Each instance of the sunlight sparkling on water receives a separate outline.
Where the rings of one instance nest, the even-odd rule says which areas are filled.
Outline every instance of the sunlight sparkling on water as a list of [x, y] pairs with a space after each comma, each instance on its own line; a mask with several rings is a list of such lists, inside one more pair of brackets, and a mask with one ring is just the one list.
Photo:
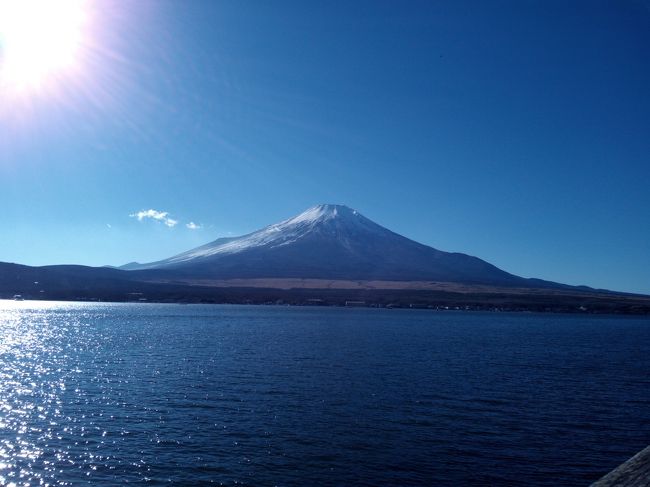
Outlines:
[[0, 301], [0, 485], [20, 486], [136, 483], [304, 485], [306, 479], [317, 485], [488, 485], [492, 484], [587, 485], [644, 446], [649, 433], [647, 384], [650, 371], [650, 328], [647, 318], [310, 308], [26, 302]]
[[[87, 476], [101, 465], [110, 468], [111, 456], [93, 453], [100, 450], [108, 433], [101, 411], [89, 410], [90, 414], [71, 415], [70, 404], [89, 404], [93, 401], [79, 385], [84, 379], [79, 354], [93, 349], [97, 344], [85, 340], [85, 319], [91, 316], [82, 312], [84, 305], [47, 302], [17, 302], [5, 301], [0, 305], [0, 332], [2, 339], [0, 343], [0, 484], [20, 486], [37, 485], [68, 485], [69, 469], [76, 469]], [[70, 451], [82, 444], [86, 450], [82, 453]]]

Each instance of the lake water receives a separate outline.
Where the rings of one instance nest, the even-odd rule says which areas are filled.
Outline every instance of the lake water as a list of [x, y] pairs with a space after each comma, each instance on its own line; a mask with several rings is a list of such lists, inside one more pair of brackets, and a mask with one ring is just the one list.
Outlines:
[[587, 485], [650, 443], [650, 322], [648, 318], [395, 310], [139, 304], [102, 304], [0, 301], [0, 485], [113, 485], [117, 483], [253, 485]]

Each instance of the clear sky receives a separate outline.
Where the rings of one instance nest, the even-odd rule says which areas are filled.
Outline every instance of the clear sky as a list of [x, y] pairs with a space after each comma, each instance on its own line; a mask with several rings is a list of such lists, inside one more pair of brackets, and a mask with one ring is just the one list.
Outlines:
[[[71, 21], [64, 6], [38, 20], [39, 7], [17, 25], [31, 31], [29, 49], [15, 51], [11, 29], [0, 20], [0, 260], [31, 265], [70, 263], [98, 265], [157, 260], [223, 236], [242, 234], [291, 216], [318, 203], [343, 203], [398, 233], [439, 249], [474, 254], [516, 275], [650, 294], [650, 7], [643, 1], [355, 1], [96, 1], [91, 4], [76, 0], [70, 4], [85, 9], [72, 61], [61, 54], [66, 49], [56, 31], [44, 40], [43, 33]], [[17, 71], [11, 59], [34, 59]]]

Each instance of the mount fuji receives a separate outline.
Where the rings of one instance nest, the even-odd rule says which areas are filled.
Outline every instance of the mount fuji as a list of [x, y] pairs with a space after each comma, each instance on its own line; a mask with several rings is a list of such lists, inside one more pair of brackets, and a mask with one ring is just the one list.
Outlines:
[[438, 309], [509, 310], [650, 314], [650, 297], [524, 278], [508, 273], [481, 259], [461, 253], [444, 252], [403, 237], [373, 222], [356, 211], [343, 205], [317, 205], [294, 217], [240, 237], [219, 239], [207, 244], [160, 261], [143, 264], [131, 263], [120, 268], [59, 265], [36, 267], [0, 262], [0, 299], [15, 296], [27, 299], [204, 303], [262, 304], [274, 303], [346, 306], [350, 304], [383, 307], [422, 307]]
[[313, 207], [296, 216], [240, 237], [219, 239], [202, 246], [163, 260], [146, 264], [130, 263], [120, 268], [129, 271], [158, 269], [160, 275], [179, 278], [208, 279], [281, 279], [285, 278], [346, 280], [428, 281], [507, 286], [564, 287], [562, 285], [536, 279], [525, 279], [506, 272], [478, 258], [461, 253], [444, 252], [408, 239], [373, 222], [355, 210], [344, 205], [322, 204]]

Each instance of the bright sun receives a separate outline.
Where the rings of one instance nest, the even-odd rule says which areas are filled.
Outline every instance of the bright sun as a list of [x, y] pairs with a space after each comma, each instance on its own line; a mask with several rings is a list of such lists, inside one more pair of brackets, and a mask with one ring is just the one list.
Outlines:
[[85, 0], [0, 0], [0, 89], [6, 94], [10, 92], [21, 94], [40, 90], [51, 81], [55, 81], [72, 73], [78, 66], [86, 18]]

